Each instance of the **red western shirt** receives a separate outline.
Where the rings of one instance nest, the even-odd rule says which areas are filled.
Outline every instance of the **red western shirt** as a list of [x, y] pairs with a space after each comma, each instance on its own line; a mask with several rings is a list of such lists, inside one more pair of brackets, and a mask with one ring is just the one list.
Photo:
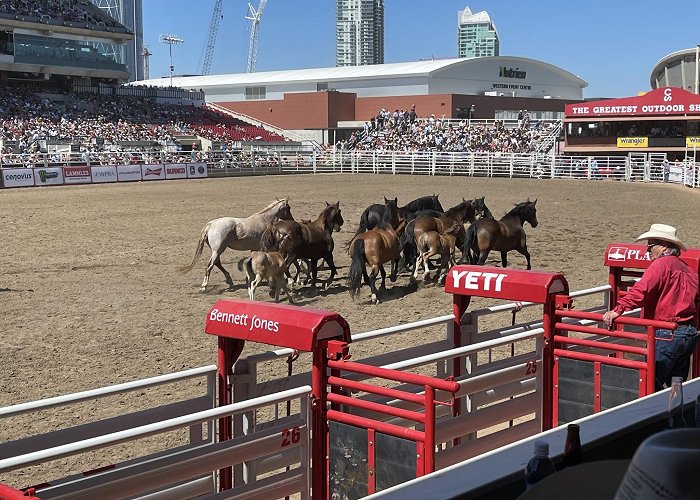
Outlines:
[[644, 317], [648, 319], [675, 322], [681, 322], [692, 319], [696, 312], [696, 300], [698, 292], [698, 275], [691, 270], [680, 258], [670, 255], [665, 255], [654, 260], [644, 273], [640, 281], [634, 284], [625, 296], [619, 299], [614, 311], [619, 314], [625, 311], [640, 307], [644, 307]]

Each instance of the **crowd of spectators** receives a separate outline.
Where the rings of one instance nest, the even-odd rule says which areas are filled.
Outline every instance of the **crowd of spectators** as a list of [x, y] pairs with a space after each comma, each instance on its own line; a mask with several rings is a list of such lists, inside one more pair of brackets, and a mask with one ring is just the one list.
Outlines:
[[366, 122], [363, 131], [352, 135], [348, 141], [338, 144], [339, 148], [346, 149], [406, 152], [415, 151], [480, 152], [525, 153], [534, 152], [539, 141], [550, 133], [553, 125], [540, 122], [532, 125], [530, 120], [520, 120], [517, 127], [507, 128], [502, 121], [496, 120], [492, 126], [481, 123], [473, 123], [465, 119], [459, 121], [436, 118], [434, 114], [427, 118], [417, 118], [414, 110], [397, 110], [392, 113], [382, 109], [377, 116]]
[[284, 140], [279, 136], [274, 136], [260, 127], [248, 124], [207, 107], [190, 104], [163, 104], [146, 97], [94, 94], [65, 94], [48, 96], [21, 89], [0, 89], [0, 139], [5, 143], [12, 142], [13, 153], [30, 154], [39, 152], [44, 145], [43, 141], [76, 145], [93, 150], [127, 142], [138, 142], [152, 144], [162, 150], [177, 148], [179, 138], [183, 136], [199, 136], [216, 142], [238, 140]]
[[0, 13], [8, 14], [19, 17], [36, 18], [40, 20], [59, 20], [64, 22], [84, 24], [99, 28], [113, 28], [124, 30], [124, 26], [102, 11], [88, 0], [0, 0]]

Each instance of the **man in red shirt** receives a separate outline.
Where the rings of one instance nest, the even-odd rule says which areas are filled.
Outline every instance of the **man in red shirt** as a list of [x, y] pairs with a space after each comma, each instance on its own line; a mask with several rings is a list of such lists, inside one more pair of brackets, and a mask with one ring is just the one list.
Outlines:
[[695, 319], [698, 290], [698, 276], [679, 257], [681, 250], [685, 250], [685, 246], [676, 235], [676, 228], [663, 224], [653, 224], [648, 232], [641, 235], [637, 240], [647, 240], [647, 251], [653, 261], [644, 273], [641, 279], [631, 287], [626, 295], [619, 299], [616, 307], [604, 314], [603, 319], [608, 326], [625, 311], [643, 307], [644, 318], [678, 323], [678, 327], [675, 331], [660, 329], [656, 330], [655, 353], [656, 351], [655, 378], [656, 391], [663, 389], [664, 384], [670, 388], [672, 376], [680, 376], [687, 380], [691, 357], [697, 341], [697, 331]]

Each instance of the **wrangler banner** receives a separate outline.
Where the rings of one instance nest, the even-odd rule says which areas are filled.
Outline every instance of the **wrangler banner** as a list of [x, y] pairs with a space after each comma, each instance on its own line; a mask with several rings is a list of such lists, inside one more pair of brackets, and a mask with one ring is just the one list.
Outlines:
[[647, 148], [649, 144], [649, 140], [648, 137], [617, 137], [617, 148]]

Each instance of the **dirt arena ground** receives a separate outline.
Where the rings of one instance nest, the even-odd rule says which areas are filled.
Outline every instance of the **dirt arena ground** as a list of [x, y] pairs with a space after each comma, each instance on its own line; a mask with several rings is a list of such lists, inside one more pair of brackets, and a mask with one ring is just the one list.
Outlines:
[[[297, 299], [300, 305], [340, 311], [356, 333], [450, 313], [451, 297], [435, 284], [414, 286], [406, 274], [390, 287], [380, 306], [370, 305], [368, 287], [363, 288], [360, 301], [353, 303], [345, 286], [349, 260], [342, 248], [357, 227], [362, 209], [386, 196], [398, 196], [400, 205], [422, 195], [438, 193], [445, 209], [465, 199], [484, 195], [488, 206], [498, 218], [516, 202], [538, 197], [538, 228], [525, 227], [534, 269], [564, 272], [573, 291], [605, 283], [608, 274], [602, 264], [603, 252], [609, 242], [629, 242], [655, 222], [674, 224], [688, 246], [700, 246], [700, 242], [700, 193], [682, 187], [656, 184], [544, 180], [352, 175], [306, 175], [5, 190], [0, 190], [0, 223], [3, 255], [0, 270], [0, 379], [0, 407], [215, 363], [215, 340], [202, 332], [206, 311], [221, 297], [246, 298], [236, 263], [245, 254], [228, 250], [224, 255], [223, 264], [231, 271], [238, 286], [229, 291], [220, 272], [214, 268], [206, 295], [198, 291], [209, 254], [208, 248], [193, 271], [184, 275], [176, 270], [191, 261], [201, 228], [209, 220], [226, 215], [243, 217], [260, 210], [276, 198], [289, 196], [294, 218], [315, 218], [327, 202], [339, 201], [346, 224], [336, 236], [336, 260], [340, 274], [329, 291], [313, 295], [303, 288]], [[85, 416], [65, 411], [42, 418], [26, 419], [0, 425], [0, 442], [82, 421]], [[91, 417], [118, 413], [129, 402], [119, 401], [109, 405], [88, 405], [84, 411]], [[2, 478], [19, 485], [31, 484], [29, 471]], [[511, 252], [508, 264], [523, 269], [524, 257]], [[149, 395], [167, 402], [170, 393]], [[500, 266], [496, 252], [489, 263]], [[265, 286], [258, 297], [268, 299]], [[253, 352], [249, 345], [243, 355]]]

